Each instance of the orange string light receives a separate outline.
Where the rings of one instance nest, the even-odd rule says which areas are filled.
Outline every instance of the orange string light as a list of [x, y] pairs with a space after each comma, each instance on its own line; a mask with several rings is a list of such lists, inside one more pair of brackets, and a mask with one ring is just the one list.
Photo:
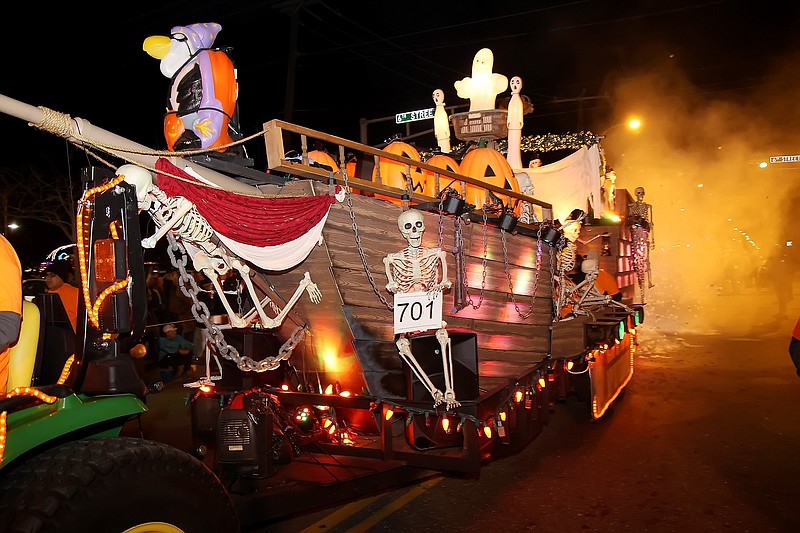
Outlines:
[[[5, 393], [5, 398], [9, 398], [17, 396], [33, 396], [45, 403], [52, 404], [57, 400], [57, 397], [48, 395], [37, 389], [30, 387], [18, 387]], [[6, 446], [7, 432], [7, 412], [3, 411], [0, 415], [0, 465], [2, 465]]]
[[73, 353], [66, 361], [62, 370], [60, 376], [57, 381], [57, 384], [61, 385], [65, 383], [68, 376], [71, 370], [75, 357]]
[[[124, 176], [118, 176], [108, 183], [88, 189], [84, 194], [79, 204], [77, 223], [77, 231], [79, 266], [82, 283], [84, 301], [89, 320], [95, 328], [99, 327], [98, 311], [103, 301], [111, 292], [127, 286], [127, 279], [121, 287], [118, 283], [105, 290], [94, 304], [91, 301], [91, 296], [89, 292], [88, 273], [89, 219], [92, 212], [92, 204], [91, 200], [95, 195], [106, 191], [116, 186], [124, 180]], [[116, 239], [116, 226], [112, 222], [110, 229], [112, 236]]]

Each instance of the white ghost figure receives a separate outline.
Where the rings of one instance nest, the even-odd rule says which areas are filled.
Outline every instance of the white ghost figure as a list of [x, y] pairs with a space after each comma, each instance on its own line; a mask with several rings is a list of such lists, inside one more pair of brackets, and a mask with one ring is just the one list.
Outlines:
[[435, 89], [432, 94], [435, 105], [434, 120], [434, 132], [439, 146], [442, 152], [446, 153], [450, 152], [450, 128], [449, 121], [445, 107], [444, 92], [439, 89]]
[[522, 79], [518, 76], [512, 77], [509, 85], [512, 93], [508, 106], [507, 123], [508, 131], [507, 156], [507, 160], [512, 169], [518, 170], [522, 168], [520, 149], [521, 143], [521, 132], [523, 125], [523, 120], [524, 108], [520, 93], [522, 85]]
[[483, 48], [477, 52], [474, 58], [472, 68], [472, 77], [467, 77], [453, 83], [459, 97], [470, 100], [470, 112], [495, 109], [496, 96], [508, 89], [508, 80], [506, 76], [492, 72], [493, 62], [493, 52], [488, 48]]

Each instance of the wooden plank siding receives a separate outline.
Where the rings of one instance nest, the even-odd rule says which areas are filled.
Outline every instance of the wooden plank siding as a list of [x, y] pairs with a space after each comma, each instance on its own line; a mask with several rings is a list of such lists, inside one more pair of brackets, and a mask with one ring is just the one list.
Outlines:
[[[399, 251], [408, 246], [395, 222], [402, 211], [401, 206], [372, 197], [351, 195], [350, 199], [332, 206], [323, 233], [323, 244], [315, 249], [294, 274], [269, 277], [270, 281], [280, 294], [289, 294], [307, 269], [323, 294], [323, 300], [316, 306], [303, 297], [297, 306], [297, 314], [308, 322], [310, 333], [302, 362], [293, 359], [294, 366], [323, 375], [322, 381], [340, 382], [341, 386], [355, 390], [365, 387], [376, 396], [403, 398], [407, 392], [406, 373], [396, 348], [392, 312], [381, 299], [391, 305], [394, 297], [388, 291], [383, 259], [388, 253]], [[502, 234], [498, 228], [473, 222], [463, 225], [462, 242], [465, 254], [468, 303], [458, 311], [453, 308], [453, 289], [445, 293], [444, 318], [450, 330], [469, 330], [477, 333], [479, 383], [482, 389], [490, 388], [522, 372], [551, 353], [552, 291], [550, 246], [543, 245], [540, 257], [535, 237], [511, 233]], [[454, 219], [423, 211], [426, 230], [422, 245], [430, 247], [438, 245], [442, 228], [441, 247], [447, 252], [448, 278], [456, 282]], [[281, 188], [269, 186], [264, 190], [274, 194], [325, 194], [327, 185], [309, 181], [294, 181]], [[364, 377], [355, 380], [353, 372]], [[435, 355], [419, 354], [420, 358]]]
[[[388, 292], [383, 258], [408, 246], [396, 224], [403, 209], [399, 201], [393, 202], [370, 195], [353, 194], [332, 206], [322, 234], [322, 242], [297, 269], [296, 275], [280, 275], [269, 278], [281, 294], [291, 294], [304, 270], [308, 270], [324, 295], [317, 306], [303, 296], [293, 314], [306, 320], [310, 328], [300, 360], [291, 359], [295, 366], [320, 375], [322, 383], [335, 381], [352, 390], [362, 387], [378, 397], [405, 398], [409, 389], [408, 372], [397, 351], [393, 329], [392, 294]], [[552, 282], [554, 251], [547, 245], [537, 243], [536, 227], [519, 224], [518, 232], [503, 232], [495, 224], [497, 215], [477, 210], [460, 219], [461, 238], [457, 243], [456, 218], [422, 210], [426, 228], [422, 246], [442, 248], [447, 254], [447, 275], [455, 286], [445, 293], [443, 317], [449, 331], [471, 331], [476, 333], [478, 379], [482, 392], [504, 384], [525, 373], [553, 353], [553, 332], [561, 326], [553, 323]], [[267, 136], [269, 167], [274, 172], [286, 172], [302, 178], [287, 181], [284, 186], [263, 185], [262, 192], [279, 195], [328, 194], [330, 180], [342, 186], [348, 177], [338, 174], [334, 176], [303, 162], [299, 164], [283, 160], [282, 134], [290, 125], [274, 121]], [[317, 139], [366, 154], [405, 162], [402, 157], [301, 128], [291, 133], [302, 135], [306, 146], [310, 137]], [[583, 350], [583, 332], [576, 334], [576, 326], [567, 326], [558, 346], [579, 353]], [[397, 198], [397, 191], [357, 179], [349, 183], [365, 191]], [[440, 354], [432, 353], [414, 354], [421, 362], [435, 358], [440, 367]], [[459, 273], [455, 254], [458, 243], [463, 248], [463, 267]], [[550, 206], [524, 195], [510, 194], [548, 210]], [[426, 208], [432, 205], [429, 198], [411, 196], [411, 207], [421, 201]], [[462, 272], [466, 281], [462, 291], [456, 286]], [[442, 170], [443, 179], [463, 178]]]

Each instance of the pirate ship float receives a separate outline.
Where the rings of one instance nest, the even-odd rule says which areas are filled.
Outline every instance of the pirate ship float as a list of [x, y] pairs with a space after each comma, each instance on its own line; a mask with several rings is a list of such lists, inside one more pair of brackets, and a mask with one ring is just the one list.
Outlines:
[[[138, 207], [151, 215], [159, 231], [141, 241], [147, 246], [166, 237], [206, 335], [207, 358], [236, 363], [228, 366], [211, 364], [193, 392], [193, 420], [198, 437], [212, 427], [217, 462], [241, 473], [272, 469], [271, 446], [254, 448], [248, 436], [255, 433], [253, 411], [266, 402], [269, 416], [296, 429], [295, 436], [271, 434], [266, 439], [311, 439], [317, 448], [336, 454], [400, 461], [406, 465], [454, 471], [473, 471], [502, 444], [525, 445], [541, 431], [555, 402], [574, 392], [587, 402], [592, 418], [600, 417], [632, 377], [636, 327], [643, 317], [642, 308], [613, 303], [591, 291], [591, 284], [575, 286], [566, 281], [564, 251], [576, 253], [557, 218], [585, 205], [586, 194], [556, 216], [553, 202], [535, 197], [536, 173], [544, 180], [548, 169], [519, 169], [521, 114], [514, 99], [522, 83], [517, 81], [508, 110], [493, 109], [495, 95], [509, 85], [500, 83], [489, 67], [492, 106], [478, 103], [479, 70], [456, 86], [477, 108], [449, 119], [464, 142], [482, 141], [457, 161], [451, 156], [446, 131], [438, 124], [439, 153], [423, 159], [416, 148], [400, 141], [379, 149], [278, 120], [263, 124], [268, 174], [238, 166], [212, 155], [238, 143], [187, 143], [182, 152], [157, 152], [92, 126], [88, 122], [0, 96], [0, 109], [93, 151], [102, 151], [127, 163], [92, 194], [113, 194], [116, 188], [134, 187]], [[187, 264], [210, 276], [217, 285], [219, 275], [237, 269], [254, 304], [250, 311], [230, 308], [224, 325], [197, 298], [198, 290]], [[89, 244], [108, 237], [109, 221], [96, 212]], [[431, 266], [404, 251], [421, 245], [440, 259]], [[144, 290], [136, 268], [129, 268], [130, 282], [116, 292]], [[426, 321], [422, 312], [434, 298], [440, 298], [441, 315]], [[606, 227], [612, 249], [625, 251], [625, 236]], [[580, 165], [588, 169], [593, 147], [588, 143], [578, 149]], [[403, 300], [409, 315], [398, 318], [399, 296], [417, 293], [416, 300]], [[177, 113], [168, 117], [168, 128], [189, 130]], [[88, 303], [95, 302], [110, 286], [92, 286]], [[298, 427], [302, 412], [313, 413], [311, 426]], [[281, 341], [277, 350], [262, 342], [266, 334]], [[495, 149], [505, 138], [506, 156]], [[200, 39], [194, 56], [208, 47]], [[180, 146], [181, 130], [169, 146]], [[391, 262], [406, 274], [392, 274]], [[571, 305], [572, 315], [563, 317], [564, 306]], [[409, 340], [403, 351], [397, 337]]]

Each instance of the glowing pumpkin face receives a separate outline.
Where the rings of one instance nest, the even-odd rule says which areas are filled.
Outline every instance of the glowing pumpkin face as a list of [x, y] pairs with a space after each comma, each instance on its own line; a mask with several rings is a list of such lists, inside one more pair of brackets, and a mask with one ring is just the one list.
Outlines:
[[[491, 148], [477, 148], [468, 152], [462, 160], [460, 167], [462, 174], [495, 186], [520, 192], [519, 184], [512, 169], [503, 155]], [[480, 208], [484, 206], [490, 199], [485, 189], [473, 185], [467, 184], [466, 189], [466, 201]], [[509, 197], [501, 197], [506, 206], [515, 203]]]
[[[379, 158], [379, 165], [381, 184], [401, 189], [406, 189], [406, 179], [407, 167], [405, 164], [384, 158]], [[394, 141], [382, 149], [388, 152], [397, 155], [416, 161], [421, 161], [418, 151], [412, 146], [406, 143], [399, 141]], [[419, 190], [420, 184], [424, 178], [420, 169], [412, 165], [410, 169], [412, 184], [415, 190]], [[402, 203], [397, 199], [375, 194], [376, 197], [383, 198], [398, 204]], [[373, 171], [372, 180], [376, 181], [376, 171]]]
[[326, 152], [318, 150], [308, 152], [309, 160], [330, 167], [332, 172], [338, 172], [339, 168], [338, 164], [332, 156]]
[[[436, 183], [436, 178], [435, 173], [427, 170], [423, 170], [422, 193], [428, 196], [437, 198], [442, 188], [447, 187], [451, 180], [440, 176], [438, 189]], [[428, 159], [426, 163], [433, 166], [456, 173], [461, 174], [460, 165], [451, 157], [443, 154], [438, 154]], [[458, 187], [454, 187], [458, 193], [460, 192]]]

